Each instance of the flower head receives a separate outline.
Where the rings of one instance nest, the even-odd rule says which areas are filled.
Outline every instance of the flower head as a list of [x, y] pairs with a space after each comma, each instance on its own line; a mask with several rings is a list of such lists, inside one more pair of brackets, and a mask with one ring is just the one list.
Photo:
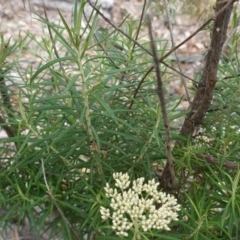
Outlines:
[[[128, 174], [125, 174], [121, 173], [114, 173], [113, 177], [115, 181], [115, 188], [110, 188], [110, 186], [107, 182], [105, 189], [106, 197], [110, 199], [110, 208], [101, 207], [100, 210], [101, 216], [103, 220], [110, 218], [112, 219], [112, 228], [116, 233], [118, 235], [122, 237], [128, 236], [128, 231], [131, 229], [138, 231], [142, 230], [144, 232], [153, 229], [163, 229], [168, 231], [171, 229], [167, 226], [170, 222], [178, 220], [178, 215], [177, 213], [180, 209], [180, 205], [177, 204], [177, 199], [168, 194], [158, 191], [158, 183], [153, 179], [144, 184], [144, 178], [139, 178], [133, 181], [131, 186]], [[157, 210], [156, 205], [162, 205]]]

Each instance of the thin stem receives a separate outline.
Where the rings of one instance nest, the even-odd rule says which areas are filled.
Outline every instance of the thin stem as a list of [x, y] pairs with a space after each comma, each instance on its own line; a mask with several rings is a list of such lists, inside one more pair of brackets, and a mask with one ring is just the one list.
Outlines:
[[166, 108], [164, 93], [162, 80], [159, 63], [157, 55], [157, 53], [152, 33], [152, 28], [150, 20], [148, 22], [149, 33], [153, 57], [154, 65], [156, 73], [157, 82], [158, 88], [157, 86], [157, 91], [159, 98], [161, 106], [162, 115], [164, 123], [165, 130], [166, 146], [167, 161], [168, 167], [169, 172], [171, 176], [171, 185], [172, 189], [175, 186], [176, 180], [172, 155], [171, 148], [170, 133], [169, 129], [168, 118]]
[[128, 35], [118, 27], [111, 22], [108, 18], [103, 15], [105, 14], [102, 14], [96, 6], [92, 3], [90, 2], [92, 1], [88, 0], [89, 5], [104, 19], [107, 23], [123, 35], [132, 41], [134, 44], [138, 46], [143, 50], [150, 55], [151, 55], [151, 52], [134, 39]]
[[81, 74], [82, 85], [82, 89], [84, 100], [84, 105], [86, 110], [85, 114], [87, 126], [88, 136], [89, 134], [90, 141], [93, 141], [94, 139], [92, 129], [90, 114], [89, 103], [89, 97], [87, 80], [84, 74], [84, 72], [82, 64], [82, 60], [79, 60], [79, 66]]
[[[168, 57], [171, 53], [178, 49], [178, 48], [184, 44], [197, 34], [199, 32], [203, 29], [212, 21], [213, 21], [213, 18], [211, 18], [207, 21], [199, 28], [194, 32], [187, 38], [179, 44], [172, 49], [162, 57], [158, 60], [158, 62], [163, 64], [166, 65], [163, 60]], [[152, 71], [154, 69], [154, 65], [153, 67], [152, 65], [142, 78], [139, 83], [134, 93], [133, 99], [131, 103], [130, 104], [129, 109], [131, 109], [135, 99], [138, 93], [141, 86], [144, 82], [147, 77]]]
[[[170, 35], [172, 46], [173, 50], [175, 48], [175, 44], [173, 34], [173, 30], [170, 16], [168, 0], [164, 0], [165, 5], [166, 13], [167, 16], [169, 29]], [[191, 101], [189, 93], [186, 82], [183, 76], [182, 70], [180, 64], [180, 63], [176, 49], [174, 52], [178, 66], [179, 70], [181, 73], [180, 75], [182, 83], [184, 86], [184, 87], [186, 94], [187, 99], [190, 105]]]
[[[137, 41], [140, 31], [141, 27], [142, 27], [143, 17], [145, 12], [146, 4], [146, 2], [148, 1], [144, 0], [144, 2], [141, 15], [138, 28], [137, 27], [137, 31], [135, 39]], [[135, 48], [136, 44], [135, 42], [133, 43], [132, 52], [133, 52]]]

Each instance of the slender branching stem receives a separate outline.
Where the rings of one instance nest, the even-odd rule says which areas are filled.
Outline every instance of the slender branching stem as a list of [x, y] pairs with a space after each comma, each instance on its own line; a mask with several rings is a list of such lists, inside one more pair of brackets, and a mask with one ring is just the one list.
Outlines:
[[[172, 49], [175, 49], [175, 43], [173, 35], [173, 29], [171, 21], [169, 7], [168, 0], [164, 0], [166, 12], [166, 14], [168, 22], [169, 29], [172, 46]], [[190, 105], [191, 101], [188, 89], [187, 84], [183, 76], [183, 72], [181, 68], [180, 63], [176, 49], [174, 52], [176, 59], [179, 70], [181, 74], [180, 75], [182, 83], [184, 87], [187, 99]]]
[[[169, 186], [169, 180], [168, 183], [168, 187], [174, 187], [176, 183], [176, 179], [175, 174], [173, 160], [171, 149], [170, 133], [167, 113], [165, 101], [163, 86], [161, 73], [160, 70], [160, 66], [157, 55], [157, 51], [155, 46], [153, 37], [152, 32], [152, 28], [150, 20], [148, 22], [149, 33], [153, 58], [157, 81], [157, 93], [160, 101], [162, 114], [165, 129], [166, 149], [167, 159], [168, 169], [170, 174], [171, 186]], [[163, 189], [166, 190], [166, 188]]]

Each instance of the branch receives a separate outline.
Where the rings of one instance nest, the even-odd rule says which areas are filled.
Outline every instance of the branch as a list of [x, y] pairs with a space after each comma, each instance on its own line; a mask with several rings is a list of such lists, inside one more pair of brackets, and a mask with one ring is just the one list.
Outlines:
[[116, 30], [129, 39], [136, 45], [142, 49], [143, 50], [150, 55], [152, 55], [152, 54], [149, 50], [144, 47], [137, 41], [128, 35], [118, 27], [111, 22], [108, 18], [103, 15], [105, 14], [102, 14], [96, 6], [92, 3], [90, 2], [92, 1], [88, 0], [87, 1], [92, 8], [103, 18], [106, 22]]
[[[190, 111], [186, 117], [180, 132], [181, 136], [192, 137], [194, 131], [197, 126], [202, 123], [202, 121], [211, 103], [215, 87], [217, 80], [217, 74], [218, 66], [222, 50], [223, 45], [226, 39], [226, 35], [231, 13], [232, 11], [234, 1], [230, 1], [226, 4], [221, 0], [217, 0], [216, 8], [215, 10], [217, 13], [212, 32], [212, 37], [209, 51], [207, 55], [204, 70], [200, 81], [197, 90], [195, 97], [192, 103]], [[186, 144], [186, 140], [184, 143], [176, 142], [176, 146], [182, 144]]]
[[[187, 137], [192, 137], [193, 133], [195, 129], [202, 121], [204, 117], [211, 102], [213, 96], [215, 85], [217, 80], [216, 76], [223, 45], [225, 41], [226, 37], [227, 28], [229, 23], [230, 17], [233, 7], [234, 0], [228, 1], [226, 5], [222, 0], [217, 0], [216, 9], [216, 16], [212, 32], [212, 37], [209, 51], [207, 55], [204, 69], [203, 74], [199, 83], [195, 97], [190, 107], [190, 111], [187, 115], [180, 131], [180, 135]], [[167, 163], [163, 171], [161, 178], [161, 183], [169, 178], [169, 164]], [[184, 141], [178, 141], [174, 144], [176, 148], [187, 145], [187, 139]]]
[[159, 98], [161, 106], [162, 115], [164, 123], [165, 130], [166, 144], [166, 150], [167, 158], [168, 172], [167, 179], [161, 179], [161, 186], [165, 191], [166, 189], [175, 187], [176, 181], [175, 173], [174, 171], [174, 167], [171, 150], [170, 132], [169, 129], [168, 118], [167, 114], [165, 101], [163, 88], [162, 79], [160, 71], [159, 61], [158, 60], [157, 53], [152, 33], [152, 28], [151, 23], [149, 18], [148, 23], [149, 33], [150, 39], [153, 58], [157, 81], [157, 91]]
[[[186, 82], [183, 76], [182, 71], [180, 64], [179, 58], [176, 49], [174, 52], [176, 59], [179, 71], [181, 72], [180, 77], [181, 75], [181, 81], [184, 87], [186, 95], [187, 101], [188, 101], [190, 105], [191, 104], [191, 100], [187, 86]], [[164, 0], [165, 3], [166, 13], [167, 16], [169, 29], [171, 41], [172, 42], [172, 46], [173, 50], [175, 48], [175, 44], [173, 35], [172, 22], [171, 24], [170, 13], [168, 4], [168, 0]]]
[[[213, 165], [220, 165], [219, 160], [214, 157], [210, 155], [203, 154], [199, 154], [196, 156], [200, 159], [204, 160]], [[238, 170], [240, 166], [239, 164], [229, 161], [225, 161], [223, 164], [223, 168], [224, 167], [228, 169], [234, 170]]]
[[[217, 12], [215, 16], [212, 17], [201, 26], [195, 31], [187, 38], [176, 46], [163, 56], [159, 59], [159, 63], [162, 63], [168, 67], [164, 62], [163, 60], [169, 56], [169, 55], [175, 51], [184, 44], [197, 34], [199, 32], [202, 30], [222, 12], [231, 2], [232, 1], [232, 3], [237, 0], [232, 0], [226, 4], [224, 8], [221, 9], [221, 11]], [[152, 66], [146, 73], [142, 78], [139, 83], [135, 92], [134, 93], [133, 99], [131, 103], [130, 104], [129, 109], [131, 109], [135, 99], [141, 86], [144, 82], [147, 77], [152, 71], [154, 68], [154, 66]], [[182, 76], [186, 78], [185, 74], [184, 76], [183, 74]], [[173, 70], [176, 72], [177, 72], [175, 69]]]
[[[137, 31], [136, 35], [135, 40], [137, 40], [140, 32], [140, 30], [142, 26], [143, 19], [146, 7], [146, 5], [147, 1], [145, 0], [144, 1], [144, 2], [141, 15], [139, 23], [137, 30]], [[133, 52], [135, 48], [135, 46], [136, 45], [134, 42], [132, 49]]]
[[[211, 18], [206, 22], [199, 28], [187, 38], [179, 44], [172, 49], [162, 57], [158, 60], [158, 61], [168, 67], [168, 66], [163, 60], [169, 56], [169, 55], [175, 51], [184, 44], [197, 34], [199, 32], [207, 26], [213, 19], [214, 18]], [[142, 78], [139, 83], [135, 92], [134, 93], [133, 99], [131, 103], [130, 104], [129, 108], [130, 110], [132, 106], [136, 97], [141, 86], [144, 82], [147, 77], [152, 71], [154, 68], [154, 66], [153, 66], [149, 68], [149, 69]], [[175, 71], [179, 73], [177, 70], [173, 70]], [[184, 77], [186, 77], [185, 74]]]

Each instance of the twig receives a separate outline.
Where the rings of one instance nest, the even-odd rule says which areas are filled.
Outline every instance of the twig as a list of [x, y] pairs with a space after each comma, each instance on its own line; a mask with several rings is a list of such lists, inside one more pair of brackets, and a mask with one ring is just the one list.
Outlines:
[[143, 50], [150, 55], [152, 55], [152, 54], [149, 50], [144, 47], [134, 39], [128, 35], [118, 27], [111, 22], [108, 18], [103, 15], [105, 14], [102, 14], [96, 6], [92, 3], [91, 2], [90, 0], [87, 0], [89, 4], [103, 19], [111, 26], [123, 35], [129, 39], [136, 45], [138, 46]]
[[[199, 28], [194, 32], [187, 38], [179, 44], [172, 49], [162, 57], [159, 59], [159, 63], [166, 65], [163, 60], [168, 57], [171, 53], [175, 51], [181, 46], [191, 39], [193, 37], [199, 32], [207, 26], [213, 19], [214, 18], [212, 18], [207, 21]], [[134, 93], [133, 99], [131, 103], [130, 104], [129, 108], [131, 109], [132, 106], [136, 97], [141, 86], [144, 82], [147, 77], [152, 71], [154, 68], [154, 66], [153, 66], [149, 68], [149, 69], [142, 78], [139, 83], [135, 92]]]
[[[186, 82], [182, 74], [183, 74], [182, 71], [180, 64], [180, 63], [176, 49], [174, 52], [176, 59], [179, 71], [181, 72], [180, 77], [181, 75], [181, 80], [185, 90], [187, 99], [190, 105], [191, 101], [190, 96], [188, 90]], [[170, 17], [168, 2], [168, 0], [164, 0], [165, 5], [166, 13], [167, 16], [169, 29], [171, 41], [172, 42], [172, 46], [173, 50], [175, 48], [175, 44], [173, 36], [173, 32], [172, 25]]]
[[[137, 41], [128, 35], [123, 31], [115, 25], [106, 17], [101, 13], [97, 7], [90, 2], [90, 0], [87, 0], [89, 4], [104, 20], [111, 26], [116, 30], [133, 42], [134, 44], [138, 46], [147, 53], [151, 56], [152, 56], [152, 54], [149, 50], [144, 47]], [[213, 20], [214, 20], [214, 17], [212, 17], [199, 28], [196, 31], [183, 41], [174, 48], [172, 49], [166, 54], [158, 60], [160, 64], [165, 58], [166, 58], [172, 53], [185, 43], [188, 41], [200, 31], [204, 28]], [[152, 71], [154, 68], [154, 66], [152, 66]]]
[[[146, 2], [148, 1], [144, 0], [144, 5], [143, 3], [142, 11], [139, 23], [136, 34], [135, 40], [137, 41], [139, 35], [143, 20], [144, 12], [145, 14]], [[135, 47], [136, 43], [135, 45], [135, 41], [133, 44], [132, 51], [134, 51]]]
[[223, 80], [230, 79], [232, 79], [240, 76], [240, 74], [238, 74], [234, 76], [228, 76], [223, 78]]
[[[203, 154], [199, 154], [196, 156], [200, 159], [206, 160], [209, 163], [215, 165], [220, 165], [219, 160], [214, 157], [210, 155]], [[226, 161], [223, 163], [223, 167], [228, 168], [226, 169], [237, 170], [240, 168], [240, 165], [236, 163], [230, 161]]]
[[179, 71], [166, 63], [167, 62], [160, 62], [168, 68], [174, 71], [182, 76], [187, 79], [196, 84], [199, 83], [188, 76]]
[[152, 28], [150, 19], [148, 19], [148, 24], [150, 40], [153, 57], [153, 60], [156, 73], [157, 83], [157, 91], [161, 106], [162, 115], [164, 123], [165, 130], [166, 146], [167, 161], [169, 174], [168, 177], [167, 181], [162, 179], [160, 180], [163, 180], [160, 184], [163, 189], [166, 190], [169, 188], [174, 188], [176, 183], [176, 179], [174, 170], [174, 166], [172, 157], [171, 148], [170, 136], [168, 120], [164, 95], [162, 80], [161, 76], [159, 63], [157, 55], [157, 53], [152, 33]]

